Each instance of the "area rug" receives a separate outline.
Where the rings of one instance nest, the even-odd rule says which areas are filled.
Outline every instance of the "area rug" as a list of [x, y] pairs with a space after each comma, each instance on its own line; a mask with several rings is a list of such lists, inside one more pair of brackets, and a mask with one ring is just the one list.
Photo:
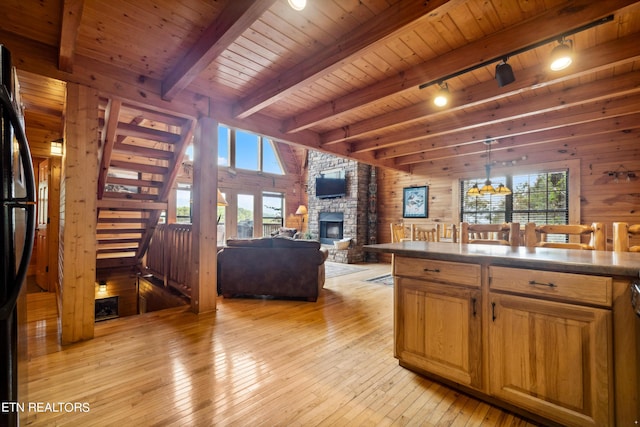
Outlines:
[[375, 277], [365, 280], [368, 282], [378, 283], [390, 286], [393, 286], [393, 276], [390, 274], [386, 274], [384, 275]]
[[365, 268], [353, 265], [333, 262], [325, 261], [325, 277], [330, 278], [350, 274], [364, 270]]

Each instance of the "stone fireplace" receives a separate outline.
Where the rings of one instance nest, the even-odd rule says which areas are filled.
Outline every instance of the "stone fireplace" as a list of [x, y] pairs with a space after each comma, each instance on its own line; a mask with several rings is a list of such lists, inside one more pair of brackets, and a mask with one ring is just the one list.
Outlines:
[[[374, 259], [373, 254], [365, 253], [362, 245], [376, 243], [377, 222], [376, 209], [376, 187], [375, 168], [355, 161], [309, 150], [308, 203], [308, 229], [314, 237], [318, 238], [322, 244], [329, 249], [329, 261], [345, 263], [355, 263]], [[346, 195], [330, 198], [316, 198], [316, 177], [337, 172], [346, 179]], [[336, 249], [333, 242], [344, 238], [352, 239], [349, 247], [345, 249]]]

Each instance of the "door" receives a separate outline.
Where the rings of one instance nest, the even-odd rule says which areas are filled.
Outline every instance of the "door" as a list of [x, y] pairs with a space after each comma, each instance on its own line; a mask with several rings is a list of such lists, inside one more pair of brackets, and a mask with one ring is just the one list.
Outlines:
[[492, 317], [489, 324], [489, 343], [490, 393], [522, 408], [569, 426], [613, 425], [612, 394], [613, 379], [612, 374], [611, 312], [608, 310], [515, 296], [493, 294], [490, 299]]
[[36, 244], [36, 283], [41, 289], [49, 290], [48, 275], [48, 259], [49, 261], [47, 234], [49, 191], [49, 159], [43, 161], [39, 163], [38, 184], [37, 217]]
[[398, 281], [399, 305], [397, 313], [401, 313], [397, 319], [396, 355], [400, 360], [442, 377], [477, 389], [481, 389], [481, 339], [480, 290], [444, 285], [400, 277]]

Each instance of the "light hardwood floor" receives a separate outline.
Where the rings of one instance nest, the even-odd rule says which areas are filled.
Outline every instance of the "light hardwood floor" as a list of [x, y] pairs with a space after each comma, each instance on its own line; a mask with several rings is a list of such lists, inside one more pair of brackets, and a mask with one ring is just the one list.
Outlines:
[[198, 316], [182, 308], [172, 309], [98, 323], [94, 340], [60, 348], [57, 342], [58, 325], [52, 294], [29, 294], [29, 402], [87, 402], [89, 412], [43, 412], [30, 414], [27, 425], [40, 426], [62, 425], [75, 426], [301, 426], [332, 425], [344, 426], [413, 425], [440, 426], [533, 426], [515, 416], [429, 380], [399, 366], [393, 355], [392, 286], [363, 281], [390, 271], [390, 264], [366, 264], [367, 269], [329, 279], [317, 303], [258, 299], [219, 299], [217, 312]]

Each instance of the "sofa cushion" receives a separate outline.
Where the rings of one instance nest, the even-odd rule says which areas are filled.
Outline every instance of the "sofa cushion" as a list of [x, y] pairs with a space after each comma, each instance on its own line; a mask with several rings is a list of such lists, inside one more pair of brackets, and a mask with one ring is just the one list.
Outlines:
[[272, 243], [273, 239], [269, 237], [262, 237], [264, 238], [244, 239], [228, 239], [226, 243], [228, 247], [256, 247], [261, 248], [272, 247]]

